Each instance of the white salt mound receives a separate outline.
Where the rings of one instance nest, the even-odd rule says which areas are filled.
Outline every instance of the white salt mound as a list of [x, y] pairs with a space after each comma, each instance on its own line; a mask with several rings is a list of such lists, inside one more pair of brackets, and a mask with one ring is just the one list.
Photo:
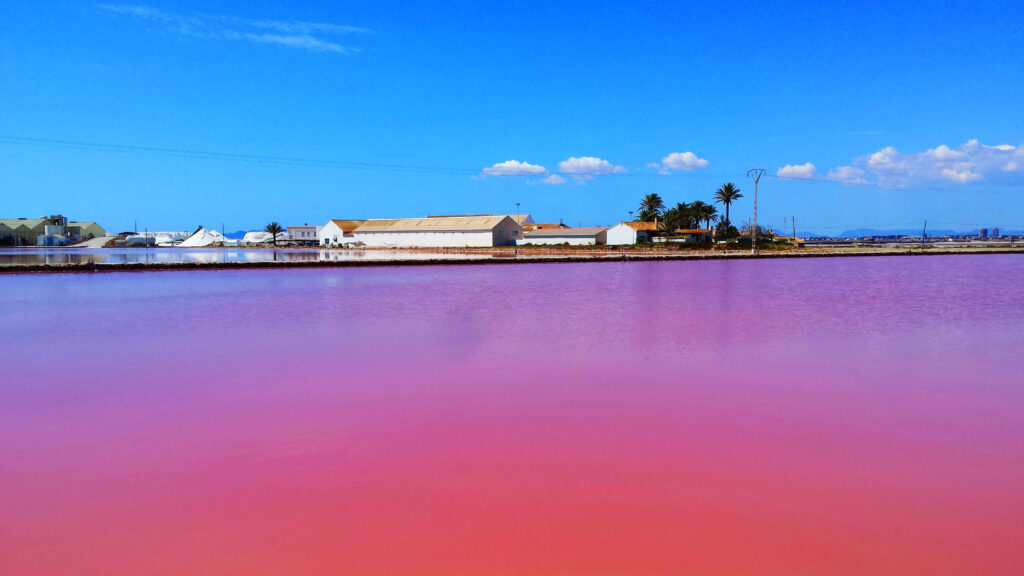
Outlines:
[[226, 237], [216, 231], [200, 228], [199, 230], [178, 245], [180, 247], [205, 247], [217, 243], [223, 243], [227, 241]]

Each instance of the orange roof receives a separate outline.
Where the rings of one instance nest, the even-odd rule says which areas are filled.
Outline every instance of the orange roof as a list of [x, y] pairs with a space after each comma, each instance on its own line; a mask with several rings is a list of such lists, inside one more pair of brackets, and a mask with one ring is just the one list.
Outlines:
[[622, 222], [635, 230], [642, 231], [653, 231], [657, 230], [655, 222]]
[[710, 233], [713, 231], [710, 229], [677, 229], [674, 233], [683, 234], [705, 234]]

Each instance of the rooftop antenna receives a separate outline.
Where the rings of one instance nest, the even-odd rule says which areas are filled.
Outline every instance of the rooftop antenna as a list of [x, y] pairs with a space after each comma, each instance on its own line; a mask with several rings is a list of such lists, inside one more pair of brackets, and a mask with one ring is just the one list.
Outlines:
[[752, 177], [755, 183], [755, 190], [753, 202], [753, 218], [751, 235], [752, 239], [751, 255], [758, 255], [757, 238], [758, 234], [757, 221], [757, 194], [759, 181], [760, 177], [764, 174], [765, 170], [761, 168], [756, 168], [747, 171], [747, 176]]

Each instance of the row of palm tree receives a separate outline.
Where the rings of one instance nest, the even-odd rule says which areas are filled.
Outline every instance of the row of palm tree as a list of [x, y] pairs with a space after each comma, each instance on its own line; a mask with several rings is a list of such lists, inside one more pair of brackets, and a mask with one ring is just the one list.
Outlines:
[[733, 202], [743, 197], [739, 188], [732, 183], [725, 183], [715, 191], [715, 203], [724, 204], [726, 213], [724, 218], [720, 217], [715, 206], [699, 200], [690, 203], [682, 202], [671, 208], [667, 208], [662, 198], [656, 193], [647, 194], [641, 202], [637, 214], [637, 220], [644, 222], [658, 222], [658, 228], [667, 234], [677, 229], [689, 229], [700, 228], [703, 222], [705, 228], [711, 228], [713, 223], [721, 223], [730, 227], [729, 210]]

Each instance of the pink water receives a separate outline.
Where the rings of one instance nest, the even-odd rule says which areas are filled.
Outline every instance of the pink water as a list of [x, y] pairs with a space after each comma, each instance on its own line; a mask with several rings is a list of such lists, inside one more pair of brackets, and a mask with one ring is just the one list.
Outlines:
[[0, 574], [543, 574], [1022, 574], [1024, 566], [1024, 256], [999, 255], [767, 261], [567, 264], [461, 267], [173, 272], [0, 277]]

